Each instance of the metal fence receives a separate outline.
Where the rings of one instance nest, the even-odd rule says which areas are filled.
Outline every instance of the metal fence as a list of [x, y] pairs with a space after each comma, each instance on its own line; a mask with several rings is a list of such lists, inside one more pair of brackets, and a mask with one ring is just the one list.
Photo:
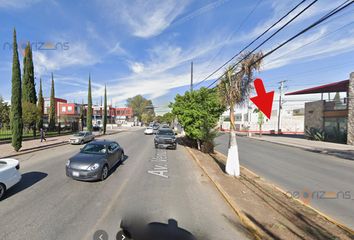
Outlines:
[[[58, 124], [56, 124], [54, 128], [49, 130], [48, 125], [44, 124], [43, 129], [45, 132], [45, 136], [48, 137], [64, 135], [70, 134], [79, 130], [79, 124], [75, 122], [71, 122], [73, 123], [62, 124], [64, 123]], [[6, 142], [11, 141], [12, 137], [12, 133], [11, 129], [3, 127], [0, 127], [0, 142]], [[38, 128], [35, 133], [33, 129], [30, 129], [24, 128], [22, 138], [23, 136], [23, 140], [40, 138], [40, 133]]]

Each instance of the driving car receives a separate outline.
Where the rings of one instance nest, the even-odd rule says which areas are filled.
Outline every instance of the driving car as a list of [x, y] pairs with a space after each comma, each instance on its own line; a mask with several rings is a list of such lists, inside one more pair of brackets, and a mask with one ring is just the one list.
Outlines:
[[144, 130], [144, 134], [146, 135], [150, 135], [154, 133], [153, 127], [148, 127]]
[[0, 200], [4, 196], [5, 192], [6, 191], [20, 181], [22, 177], [20, 171], [19, 173], [20, 166], [19, 161], [15, 159], [5, 158], [7, 159], [0, 159]]
[[91, 141], [95, 139], [95, 136], [91, 133], [93, 132], [85, 131], [81, 131], [79, 132], [74, 134], [69, 140], [70, 144], [83, 144]]
[[80, 151], [80, 152], [69, 159], [66, 164], [66, 174], [67, 176], [77, 180], [89, 181], [100, 180], [105, 180], [108, 176], [110, 171], [113, 167], [119, 163], [124, 161], [124, 150], [117, 142], [113, 141], [103, 140], [99, 140], [86, 144]]
[[155, 148], [159, 148], [161, 146], [167, 148], [169, 148], [176, 149], [177, 147], [176, 137], [175, 134], [172, 129], [166, 128], [162, 128], [158, 130], [154, 139], [154, 142]]

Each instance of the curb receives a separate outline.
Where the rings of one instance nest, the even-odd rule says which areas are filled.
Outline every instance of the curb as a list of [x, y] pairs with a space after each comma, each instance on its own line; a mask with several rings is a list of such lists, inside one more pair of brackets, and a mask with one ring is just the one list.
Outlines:
[[262, 234], [257, 228], [255, 224], [248, 219], [248, 218], [243, 212], [237, 205], [234, 201], [223, 188], [223, 187], [210, 176], [205, 169], [201, 164], [200, 161], [190, 149], [189, 147], [185, 146], [183, 147], [189, 152], [192, 157], [197, 163], [198, 165], [208, 177], [216, 187], [218, 191], [219, 191], [226, 201], [229, 204], [236, 214], [240, 219], [242, 224], [249, 230], [251, 234], [253, 234], [256, 239], [259, 240], [263, 239], [267, 239], [267, 237]]
[[[27, 149], [22, 152], [20, 152], [13, 154], [1, 157], [2, 158], [7, 158], [24, 155], [25, 154], [27, 154], [44, 150], [61, 146], [67, 145], [70, 143], [67, 141], [63, 141], [61, 142], [56, 143], [45, 145], [46, 146], [41, 146], [30, 148]], [[99, 137], [112, 135], [120, 133], [125, 132], [124, 130], [122, 131], [111, 133], [104, 135], [99, 135], [95, 136], [95, 138], [99, 138]]]
[[[312, 210], [324, 218], [328, 221], [332, 223], [338, 227], [354, 235], [354, 230], [335, 220], [331, 217], [323, 213], [309, 205], [306, 204], [300, 200], [291, 196], [291, 198], [301, 204], [301, 205], [306, 207]], [[279, 191], [287, 197], [289, 198], [289, 194], [287, 194], [287, 192], [282, 189], [274, 184], [267, 181], [263, 178], [261, 177], [257, 174], [245, 167], [241, 166], [241, 167], [249, 172], [257, 178], [261, 179], [263, 182]], [[218, 151], [215, 150], [215, 153], [219, 154], [225, 157], [226, 159], [226, 156], [222, 153]]]
[[[297, 149], [307, 150], [311, 152], [323, 154], [330, 156], [331, 156], [344, 159], [354, 160], [354, 156], [347, 156], [339, 154], [332, 154], [328, 153], [328, 150], [319, 148], [309, 147], [300, 145], [284, 143], [279, 142], [271, 141], [264, 139], [257, 138], [253, 137], [248, 137], [250, 139], [259, 140], [257, 141], [262, 141], [279, 145], [290, 147], [299, 148]], [[338, 150], [341, 151], [347, 151], [345, 150]], [[333, 150], [337, 150], [335, 149], [330, 149]], [[246, 137], [248, 136], [244, 136]]]

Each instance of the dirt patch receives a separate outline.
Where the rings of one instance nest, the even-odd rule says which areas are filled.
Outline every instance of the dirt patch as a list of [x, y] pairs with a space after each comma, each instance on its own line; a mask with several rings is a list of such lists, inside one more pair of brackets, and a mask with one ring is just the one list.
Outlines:
[[298, 239], [305, 240], [316, 239], [320, 240], [337, 239], [354, 239], [354, 234], [350, 229], [333, 222], [306, 205], [288, 196], [282, 191], [258, 176], [244, 168], [241, 168], [241, 174], [240, 178], [230, 177], [224, 173], [226, 159], [224, 155], [216, 153], [211, 155], [205, 154], [195, 149], [187, 148], [203, 170], [204, 170], [219, 190], [235, 211], [247, 228], [259, 239]]

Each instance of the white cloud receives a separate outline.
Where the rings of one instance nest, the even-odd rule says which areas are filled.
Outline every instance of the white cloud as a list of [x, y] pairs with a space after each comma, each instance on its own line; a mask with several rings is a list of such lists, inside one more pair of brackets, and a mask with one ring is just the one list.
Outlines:
[[41, 75], [45, 73], [48, 73], [52, 71], [56, 71], [67, 67], [76, 66], [86, 66], [93, 65], [100, 61], [97, 57], [90, 53], [85, 43], [78, 43], [76, 44], [70, 44], [69, 49], [65, 50], [60, 49], [56, 50], [39, 50], [33, 51], [33, 55], [35, 67], [36, 74]]
[[189, 4], [189, 0], [181, 0], [177, 1], [171, 0], [160, 1], [152, 0], [148, 1], [146, 0], [124, 1], [105, 0], [99, 2], [105, 9], [106, 14], [114, 20], [117, 20], [128, 25], [133, 35], [139, 37], [146, 38], [158, 35], [170, 26], [171, 22], [184, 11], [185, 7]]
[[39, 2], [43, 0], [0, 0], [0, 8], [13, 8], [17, 9], [26, 8]]
[[144, 64], [138, 62], [134, 62], [132, 63], [131, 63], [130, 67], [133, 72], [136, 73], [140, 73], [144, 71]]

